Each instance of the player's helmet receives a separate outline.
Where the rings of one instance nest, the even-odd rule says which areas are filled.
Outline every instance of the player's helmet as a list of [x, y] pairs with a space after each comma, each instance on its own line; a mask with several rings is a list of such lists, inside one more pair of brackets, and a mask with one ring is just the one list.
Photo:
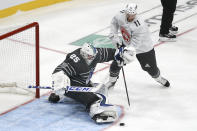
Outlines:
[[81, 54], [84, 58], [89, 60], [93, 60], [97, 53], [97, 51], [95, 47], [90, 43], [84, 43], [80, 51]]
[[137, 4], [133, 3], [129, 3], [131, 4], [127, 4], [125, 7], [125, 9], [124, 9], [126, 14], [134, 15], [137, 14]]

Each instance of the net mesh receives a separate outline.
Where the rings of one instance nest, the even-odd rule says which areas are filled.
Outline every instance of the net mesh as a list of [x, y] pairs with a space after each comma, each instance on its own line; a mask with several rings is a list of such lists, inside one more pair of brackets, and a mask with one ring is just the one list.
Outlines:
[[[16, 33], [8, 37], [1, 40], [0, 41], [0, 73], [0, 86], [1, 84], [10, 83], [16, 83], [15, 87], [27, 90], [28, 85], [36, 85], [36, 48], [35, 46], [36, 42], [35, 27], [31, 27], [31, 28], [26, 29], [22, 32]], [[0, 34], [2, 35], [2, 34], [6, 32], [5, 28]], [[31, 88], [30, 92], [34, 91]], [[9, 27], [9, 29], [7, 31], [11, 29]]]

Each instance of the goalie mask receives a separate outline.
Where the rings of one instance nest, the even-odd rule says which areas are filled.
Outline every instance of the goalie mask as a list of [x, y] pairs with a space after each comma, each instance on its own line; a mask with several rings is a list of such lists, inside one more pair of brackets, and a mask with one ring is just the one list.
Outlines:
[[95, 57], [97, 53], [97, 50], [96, 49], [92, 44], [88, 43], [84, 43], [80, 51], [80, 53], [83, 57], [84, 58], [87, 60], [93, 60]]

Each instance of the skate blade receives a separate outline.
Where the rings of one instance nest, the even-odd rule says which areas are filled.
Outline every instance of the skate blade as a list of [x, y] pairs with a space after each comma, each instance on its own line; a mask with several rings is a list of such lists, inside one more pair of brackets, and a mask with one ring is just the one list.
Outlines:
[[178, 34], [178, 31], [171, 31], [169, 30], [170, 33], [174, 35]]
[[164, 42], [176, 42], [178, 40], [175, 38], [159, 38], [159, 40], [157, 41]]

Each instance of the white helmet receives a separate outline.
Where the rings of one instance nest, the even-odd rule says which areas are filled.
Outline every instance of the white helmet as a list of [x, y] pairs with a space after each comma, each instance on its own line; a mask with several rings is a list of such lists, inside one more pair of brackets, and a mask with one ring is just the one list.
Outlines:
[[125, 9], [124, 9], [126, 14], [130, 14], [133, 15], [137, 14], [137, 4], [133, 3], [129, 3], [131, 4], [127, 4], [125, 7]]
[[81, 55], [86, 59], [89, 60], [93, 60], [97, 53], [97, 51], [95, 47], [90, 43], [84, 43], [80, 51]]

